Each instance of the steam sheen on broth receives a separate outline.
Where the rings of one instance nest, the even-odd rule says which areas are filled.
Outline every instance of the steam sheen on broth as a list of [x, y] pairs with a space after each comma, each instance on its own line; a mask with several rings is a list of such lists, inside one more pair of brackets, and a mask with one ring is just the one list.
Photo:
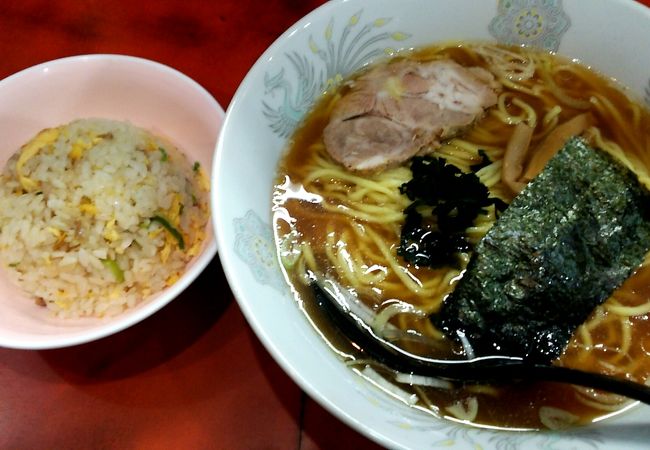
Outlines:
[[[462, 357], [462, 352], [433, 327], [428, 316], [439, 308], [446, 295], [452, 291], [470, 254], [461, 255], [461, 268], [430, 268], [413, 266], [396, 255], [404, 209], [410, 202], [398, 189], [412, 177], [407, 164], [370, 175], [349, 172], [331, 160], [324, 148], [322, 135], [333, 107], [350, 86], [344, 82], [337, 91], [325, 93], [296, 132], [280, 165], [274, 193], [274, 222], [280, 259], [305, 313], [353, 369], [367, 378], [382, 377], [391, 392], [404, 401], [433, 415], [471, 423], [510, 428], [558, 428], [585, 423], [631, 406], [626, 399], [579, 387], [550, 383], [522, 383], [511, 385], [426, 386], [431, 380], [408, 380], [364, 358], [364, 353], [338, 338], [331, 325], [319, 317], [309, 286], [313, 274], [324, 274], [352, 291], [377, 314], [372, 327], [411, 352], [436, 357]], [[551, 54], [521, 49], [466, 43], [455, 45], [430, 47], [397, 57], [415, 61], [451, 59], [462, 65], [483, 67], [493, 73], [503, 86], [496, 105], [465, 134], [447, 141], [432, 153], [465, 171], [481, 160], [478, 150], [483, 149], [492, 163], [476, 172], [493, 196], [509, 203], [515, 194], [502, 178], [503, 154], [518, 123], [525, 123], [533, 129], [530, 146], [532, 150], [560, 125], [583, 113], [590, 113], [590, 123], [583, 135], [592, 145], [606, 151], [634, 171], [645, 186], [650, 186], [650, 113], [609, 80], [579, 64]], [[615, 375], [645, 383], [650, 377], [650, 265], [644, 263], [574, 334], [564, 353], [554, 364]], [[497, 219], [492, 205], [486, 214], [480, 215], [466, 233], [471, 243], [477, 243]]]

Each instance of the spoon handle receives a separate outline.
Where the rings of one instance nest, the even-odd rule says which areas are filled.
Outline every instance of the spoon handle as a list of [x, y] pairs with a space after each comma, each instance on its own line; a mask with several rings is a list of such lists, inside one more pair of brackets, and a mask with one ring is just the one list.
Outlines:
[[456, 382], [468, 382], [501, 383], [505, 381], [543, 381], [567, 383], [609, 392], [650, 404], [650, 386], [611, 376], [558, 366], [528, 363], [520, 359], [499, 356], [480, 358], [469, 360], [441, 360], [422, 357], [408, 353], [376, 336], [367, 324], [340, 304], [327, 289], [323, 289], [316, 281], [311, 284], [318, 306], [344, 338], [354, 343], [370, 357], [386, 367], [399, 372], [443, 379]]

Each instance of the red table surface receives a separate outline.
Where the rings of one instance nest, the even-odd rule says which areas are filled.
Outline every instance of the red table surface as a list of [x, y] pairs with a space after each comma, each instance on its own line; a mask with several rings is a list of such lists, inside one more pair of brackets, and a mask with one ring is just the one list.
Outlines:
[[[123, 449], [161, 448], [274, 449], [319, 449], [342, 448], [369, 449], [378, 447], [346, 426], [304, 395], [271, 358], [246, 324], [229, 289], [217, 258], [188, 290], [160, 312], [122, 333], [91, 343], [66, 349], [35, 351], [0, 349], [0, 449], [116, 448]], [[37, 63], [69, 55], [93, 53], [123, 53], [152, 59], [176, 68], [199, 82], [226, 108], [243, 77], [265, 48], [295, 21], [321, 4], [324, 0], [218, 0], [160, 0], [153, 2], [118, 0], [23, 0], [0, 2], [0, 79]]]

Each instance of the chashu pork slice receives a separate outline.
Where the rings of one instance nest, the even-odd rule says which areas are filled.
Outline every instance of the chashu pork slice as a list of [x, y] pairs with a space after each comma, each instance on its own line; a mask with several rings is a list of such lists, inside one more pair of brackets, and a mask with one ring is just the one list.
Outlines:
[[327, 150], [333, 159], [350, 170], [368, 172], [398, 165], [424, 150], [434, 149], [440, 145], [440, 141], [455, 136], [482, 116], [486, 109], [496, 104], [499, 85], [490, 72], [478, 67], [466, 68], [451, 60], [439, 60], [427, 62], [402, 61], [380, 66], [365, 73], [351, 84], [351, 88], [336, 104], [324, 132], [324, 142]]

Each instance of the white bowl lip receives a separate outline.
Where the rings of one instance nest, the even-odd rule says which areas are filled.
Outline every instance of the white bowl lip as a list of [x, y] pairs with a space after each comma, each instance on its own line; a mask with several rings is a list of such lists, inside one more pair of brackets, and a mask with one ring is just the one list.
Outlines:
[[[235, 274], [235, 264], [230, 262], [234, 257], [230, 252], [218, 251], [218, 257], [225, 275], [234, 297], [247, 321], [266, 350], [271, 354], [273, 358], [296, 384], [313, 399], [314, 399], [329, 412], [347, 425], [368, 437], [378, 444], [397, 448], [403, 446], [385, 434], [379, 433], [365, 425], [343, 409], [321, 392], [319, 388], [309, 380], [303, 377], [290, 361], [274, 344], [271, 338], [256, 318], [249, 304], [240, 300], [244, 296], [240, 282]], [[294, 33], [300, 28], [310, 25], [312, 17], [319, 15], [328, 9], [335, 8], [337, 3], [344, 3], [349, 0], [332, 0], [321, 5], [297, 21], [278, 37], [263, 53], [251, 67], [237, 89], [227, 109], [222, 127], [222, 131], [228, 128], [232, 117], [231, 111], [238, 106], [253, 75], [255, 68], [264, 63], [286, 37]], [[224, 139], [225, 134], [221, 132], [218, 139], [212, 167], [211, 184], [216, 185], [217, 175], [222, 164]], [[225, 248], [229, 242], [225, 241], [224, 235], [221, 231], [222, 221], [215, 216], [213, 220], [214, 230], [218, 248]], [[211, 195], [211, 211], [218, 211], [218, 195]]]
[[81, 53], [83, 54], [71, 55], [42, 62], [26, 67], [0, 80], [0, 85], [23, 76], [28, 72], [37, 71], [53, 66], [65, 65], [73, 63], [95, 62], [104, 60], [125, 63], [139, 64], [145, 66], [149, 66], [162, 71], [179, 78], [191, 85], [209, 100], [218, 109], [222, 111], [222, 117], [225, 113], [222, 107], [206, 89], [195, 80], [187, 75], [172, 67], [163, 63], [150, 59], [138, 56], [119, 53]]
[[[405, 446], [404, 442], [396, 440], [382, 430], [372, 428], [356, 418], [328, 397], [310, 380], [302, 376], [290, 359], [281, 352], [255, 315], [249, 302], [244, 301], [243, 282], [238, 279], [234, 253], [230, 251], [218, 251], [218, 257], [232, 293], [248, 323], [263, 346], [272, 356], [274, 360], [300, 388], [329, 412], [344, 423], [378, 444], [390, 448], [411, 448]], [[217, 176], [223, 163], [224, 153], [223, 149], [226, 135], [223, 131], [228, 129], [232, 118], [231, 111], [235, 110], [241, 102], [257, 68], [269, 60], [270, 56], [277, 54], [277, 50], [288, 37], [300, 29], [310, 26], [313, 18], [336, 8], [340, 5], [351, 2], [351, 0], [331, 0], [314, 9], [291, 25], [275, 40], [267, 48], [258, 58], [244, 77], [227, 108], [221, 132], [217, 141], [216, 151], [211, 174], [211, 182], [216, 183]], [[644, 15], [650, 20], [650, 7], [644, 5], [635, 0], [608, 0], [609, 3], [614, 3]], [[231, 243], [225, 240], [221, 218], [214, 217], [213, 222], [218, 248], [224, 248]], [[219, 199], [216, 193], [211, 196], [211, 211], [218, 211]], [[498, 432], [518, 434], [519, 430], [505, 430], [497, 429]]]
[[[0, 347], [21, 350], [45, 350], [69, 347], [87, 343], [118, 333], [144, 320], [168, 304], [184, 291], [204, 270], [217, 253], [217, 236], [213, 236], [204, 249], [192, 262], [190, 266], [176, 283], [153, 298], [119, 315], [104, 319], [84, 318], [74, 320], [95, 321], [98, 325], [87, 330], [75, 331], [57, 336], [31, 336], [29, 341], [0, 337]], [[189, 86], [205, 100], [216, 115], [215, 120], [221, 121], [217, 137], [219, 137], [225, 115], [224, 109], [206, 89], [195, 80], [174, 68], [159, 62], [141, 57], [115, 53], [99, 53], [67, 56], [36, 64], [21, 70], [0, 80], [0, 87], [27, 74], [63, 65], [108, 61], [138, 65], [164, 72], [167, 75], [177, 78]], [[209, 216], [212, 223], [212, 209]]]

